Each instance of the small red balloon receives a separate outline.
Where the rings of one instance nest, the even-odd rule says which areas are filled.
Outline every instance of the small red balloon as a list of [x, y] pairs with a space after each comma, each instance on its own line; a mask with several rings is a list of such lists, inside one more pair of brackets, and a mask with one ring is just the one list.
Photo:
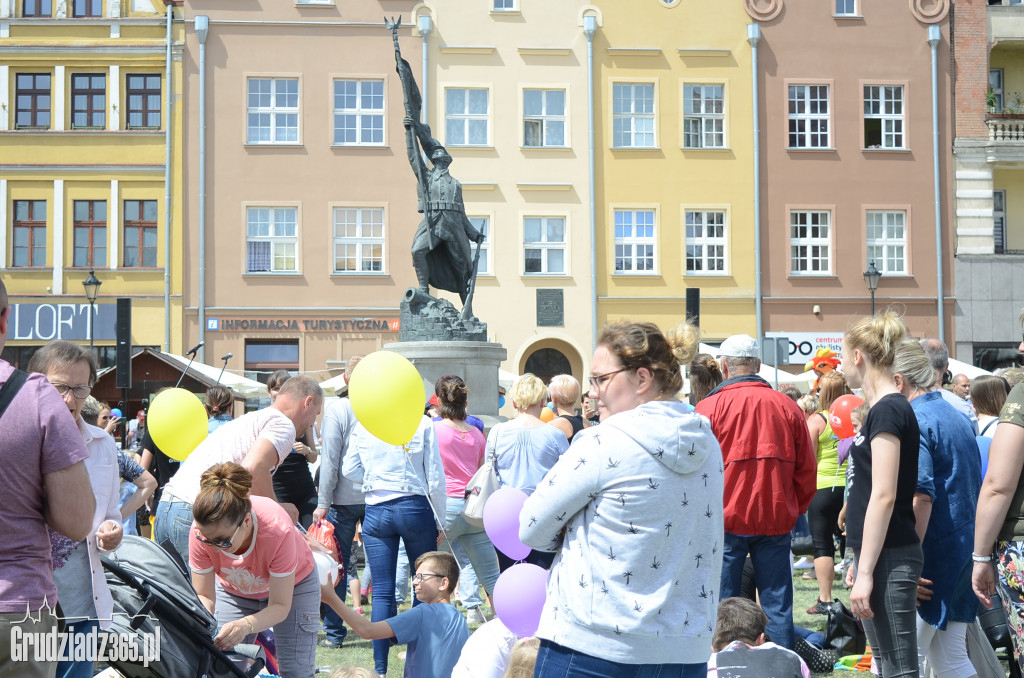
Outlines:
[[829, 411], [829, 422], [837, 438], [842, 439], [848, 438], [853, 436], [855, 432], [852, 416], [852, 412], [865, 402], [858, 396], [847, 394], [836, 399], [833, 403]]

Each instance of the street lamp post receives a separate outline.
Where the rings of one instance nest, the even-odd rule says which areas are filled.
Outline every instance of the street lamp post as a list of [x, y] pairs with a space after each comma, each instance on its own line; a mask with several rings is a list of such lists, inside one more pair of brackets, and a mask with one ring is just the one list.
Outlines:
[[94, 322], [95, 318], [94, 311], [94, 307], [101, 281], [96, 278], [94, 274], [94, 270], [90, 270], [88, 278], [82, 282], [86, 296], [90, 304], [89, 329], [90, 350], [94, 349]]
[[863, 276], [871, 295], [871, 316], [875, 316], [875, 295], [882, 273], [875, 268], [875, 263], [871, 261], [868, 268], [863, 274]]

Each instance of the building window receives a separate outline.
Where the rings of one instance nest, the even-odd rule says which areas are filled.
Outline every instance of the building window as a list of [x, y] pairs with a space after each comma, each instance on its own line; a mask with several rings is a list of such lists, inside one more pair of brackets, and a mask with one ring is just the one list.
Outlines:
[[52, 17], [52, 4], [51, 0], [23, 0], [22, 9], [22, 17]]
[[990, 69], [989, 76], [990, 110], [993, 112], [1000, 112], [1004, 110], [1004, 73], [1003, 69]]
[[126, 76], [127, 103], [128, 113], [127, 124], [129, 129], [161, 129], [161, 76], [157, 74], [130, 74]]
[[790, 216], [791, 233], [790, 237], [791, 257], [791, 275], [812, 275], [827, 274], [831, 272], [831, 260], [830, 211], [807, 210], [805, 211], [791, 211]]
[[73, 17], [102, 17], [102, 4], [101, 0], [73, 0]]
[[12, 267], [44, 267], [46, 263], [46, 200], [14, 200]]
[[655, 148], [654, 84], [613, 83], [613, 148]]
[[857, 0], [835, 0], [835, 16], [858, 16], [857, 5]]
[[525, 217], [524, 222], [524, 274], [561, 275], [566, 273], [566, 230], [564, 217]]
[[106, 124], [105, 112], [106, 108], [106, 74], [72, 74], [72, 127], [82, 129], [104, 129]]
[[51, 76], [47, 74], [40, 74], [18, 73], [16, 77], [16, 112], [15, 123], [16, 127], [22, 129], [28, 128], [49, 129], [51, 120]]
[[903, 104], [904, 88], [900, 86], [889, 86], [869, 85], [864, 87], [864, 142], [866, 148], [904, 148], [904, 113]]
[[655, 210], [615, 210], [614, 269], [616, 273], [655, 273]]
[[559, 89], [545, 90], [541, 89], [525, 89], [523, 93], [524, 99], [524, 147], [566, 147], [565, 123], [566, 91]]
[[493, 275], [493, 271], [491, 259], [491, 249], [490, 218], [486, 216], [469, 216], [468, 218], [474, 227], [484, 236], [484, 240], [480, 245], [480, 254], [477, 266], [477, 275]]
[[684, 148], [724, 148], [724, 85], [684, 85]]
[[489, 142], [489, 93], [487, 89], [456, 88], [446, 88], [445, 93], [446, 121], [446, 140], [448, 145], [486, 146]]
[[249, 78], [248, 83], [247, 122], [247, 144], [280, 144], [299, 143], [299, 80], [295, 78]]
[[245, 339], [245, 366], [246, 376], [251, 376], [261, 382], [266, 383], [271, 373], [280, 369], [284, 369], [294, 373], [299, 370], [299, 340], [278, 339], [270, 340], [261, 340]]
[[334, 80], [334, 145], [384, 145], [384, 80]]
[[875, 262], [879, 271], [888, 275], [902, 275], [907, 273], [906, 260], [907, 233], [906, 228], [906, 212], [902, 210], [866, 210], [866, 253], [868, 262]]
[[686, 273], [726, 273], [726, 262], [725, 211], [685, 211], [685, 213], [686, 227], [685, 243], [686, 251]]
[[1006, 192], [1003, 190], [993, 190], [994, 244], [994, 253], [1005, 253], [1006, 233], [1005, 227], [1006, 223]]
[[516, 0], [493, 0], [493, 11], [517, 11]]
[[297, 272], [297, 208], [248, 207], [247, 212], [247, 273], [275, 272]]
[[790, 148], [830, 148], [829, 101], [829, 85], [789, 85], [788, 90], [788, 107], [789, 129], [788, 142]]
[[107, 204], [105, 200], [75, 200], [73, 204], [73, 267], [98, 267], [105, 266], [107, 261], [106, 245], [107, 215]]
[[383, 272], [385, 239], [384, 226], [384, 210], [380, 208], [334, 208], [334, 273]]
[[125, 200], [123, 221], [124, 239], [123, 264], [126, 267], [157, 267], [157, 222], [158, 204], [156, 200]]

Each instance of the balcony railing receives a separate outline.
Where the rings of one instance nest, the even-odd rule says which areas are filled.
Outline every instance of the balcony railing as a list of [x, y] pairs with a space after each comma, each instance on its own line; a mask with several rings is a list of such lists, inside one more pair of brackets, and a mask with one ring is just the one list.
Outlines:
[[993, 142], [1016, 141], [1024, 141], [1024, 118], [1003, 118], [999, 119], [991, 118], [986, 121], [989, 128], [989, 140]]

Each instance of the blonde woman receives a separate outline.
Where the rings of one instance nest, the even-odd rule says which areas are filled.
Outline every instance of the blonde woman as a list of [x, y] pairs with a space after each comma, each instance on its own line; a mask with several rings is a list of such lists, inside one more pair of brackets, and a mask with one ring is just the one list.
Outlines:
[[[548, 390], [540, 379], [532, 374], [528, 373], [518, 377], [508, 394], [517, 413], [517, 418], [493, 427], [487, 439], [487, 454], [494, 454], [497, 459], [496, 467], [501, 485], [514, 487], [523, 491], [528, 495], [532, 493], [548, 471], [568, 448], [568, 441], [564, 433], [555, 427], [546, 425], [540, 418], [541, 411], [548, 397]], [[554, 554], [534, 550], [525, 560], [545, 568], [550, 567]], [[498, 558], [501, 571], [508, 569], [514, 562], [498, 550]]]
[[581, 390], [580, 384], [572, 375], [562, 374], [552, 378], [548, 387], [550, 397], [555, 409], [555, 418], [548, 423], [562, 431], [570, 443], [575, 435], [590, 424], [582, 416], [576, 413], [576, 407], [580, 400]]

